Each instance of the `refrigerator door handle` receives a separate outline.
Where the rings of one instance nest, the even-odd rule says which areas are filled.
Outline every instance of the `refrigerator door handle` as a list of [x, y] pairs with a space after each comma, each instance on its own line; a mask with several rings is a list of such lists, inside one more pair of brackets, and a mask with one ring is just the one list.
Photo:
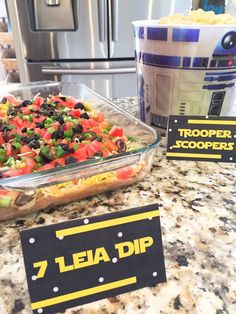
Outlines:
[[44, 67], [42, 68], [42, 72], [43, 74], [60, 75], [87, 75], [106, 74], [117, 74], [130, 73], [134, 73], [136, 72], [136, 68], [134, 67], [120, 68], [100, 69], [83, 69], [69, 68], [71, 69], [66, 68], [48, 67]]
[[111, 17], [112, 37], [112, 41], [117, 42], [118, 40], [118, 0], [110, 0], [111, 6]]
[[99, 41], [101, 42], [105, 42], [105, 29], [106, 11], [106, 7], [105, 0], [97, 0], [98, 10], [98, 23], [99, 37]]

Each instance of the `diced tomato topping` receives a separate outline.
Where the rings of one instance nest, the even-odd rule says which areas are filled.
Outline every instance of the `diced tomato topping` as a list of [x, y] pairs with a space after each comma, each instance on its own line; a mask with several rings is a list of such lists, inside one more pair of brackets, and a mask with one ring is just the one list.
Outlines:
[[111, 124], [107, 121], [105, 121], [101, 123], [100, 122], [99, 127], [102, 129], [107, 129], [110, 125]]
[[27, 107], [23, 107], [21, 110], [24, 115], [28, 115], [32, 113], [31, 112], [29, 108]]
[[10, 192], [5, 190], [0, 190], [0, 196], [6, 195]]
[[66, 131], [67, 131], [72, 127], [74, 126], [73, 122], [66, 122], [64, 125], [63, 129]]
[[33, 118], [33, 122], [36, 122], [34, 123], [38, 122], [42, 122], [47, 118], [45, 116], [42, 116], [38, 117], [37, 118], [35, 117]]
[[94, 132], [98, 135], [99, 135], [103, 134], [102, 130], [98, 127], [93, 127], [91, 130]]
[[98, 125], [98, 121], [97, 123], [94, 119], [91, 118], [87, 120], [90, 128], [92, 128]]
[[102, 150], [103, 156], [104, 157], [106, 157], [110, 155], [110, 152], [107, 150]]
[[20, 150], [20, 154], [24, 154], [24, 156], [31, 157], [35, 157], [36, 155], [36, 153], [32, 151], [32, 149], [26, 145], [25, 145], [21, 147]]
[[64, 166], [65, 164], [65, 159], [63, 156], [62, 158], [58, 158], [53, 161], [54, 166], [59, 166], [57, 165]]
[[77, 102], [74, 98], [70, 97], [67, 97], [66, 102], [65, 102], [67, 107], [71, 109], [73, 109], [75, 105]]
[[12, 121], [12, 124], [16, 123], [15, 124], [16, 126], [20, 128], [21, 128], [25, 125], [24, 124], [26, 124], [26, 120], [25, 123], [24, 122], [20, 117], [16, 116], [14, 119], [14, 121]]
[[89, 121], [85, 119], [80, 119], [79, 123], [83, 126], [83, 132], [85, 132], [89, 129], [91, 128]]
[[0, 144], [4, 144], [5, 142], [3, 138], [1, 132], [0, 134]]
[[114, 125], [111, 129], [108, 135], [110, 136], [117, 137], [122, 137], [123, 135], [123, 129], [118, 127]]
[[24, 161], [27, 167], [31, 169], [29, 170], [32, 170], [36, 168], [37, 167], [37, 163], [34, 161], [35, 160], [27, 156], [25, 157], [25, 161]]
[[126, 167], [119, 169], [116, 171], [118, 179], [123, 180], [125, 180], [131, 178], [133, 174], [133, 170], [132, 167]]
[[100, 123], [104, 121], [105, 120], [105, 116], [104, 113], [100, 112], [98, 114], [97, 121]]
[[96, 152], [101, 150], [103, 145], [101, 142], [93, 141], [95, 142], [92, 142], [86, 145], [86, 151], [88, 156], [93, 156]]
[[3, 177], [12, 177], [22, 175], [22, 169], [10, 169], [10, 170], [3, 172]]
[[7, 143], [6, 146], [6, 155], [7, 157], [11, 157], [11, 156], [13, 152], [13, 151], [12, 147], [10, 143]]
[[75, 109], [70, 111], [70, 115], [72, 115], [78, 118], [81, 116], [81, 110], [79, 109]]
[[113, 142], [111, 142], [113, 141], [107, 138], [105, 142], [104, 143], [104, 147], [108, 149], [108, 150], [112, 152], [113, 151], [117, 151], [117, 145]]
[[84, 147], [80, 147], [79, 149], [75, 151], [73, 155], [79, 160], [77, 161], [84, 161], [86, 160], [88, 156], [87, 153], [87, 149], [85, 145]]
[[21, 103], [21, 101], [16, 99], [13, 95], [10, 95], [6, 96], [7, 99], [9, 103], [10, 103], [17, 106]]
[[39, 111], [40, 108], [38, 108], [40, 107], [34, 104], [31, 105], [31, 110], [35, 112]]
[[43, 139], [46, 140], [52, 139], [51, 138], [51, 132], [50, 134], [47, 130], [43, 136]]
[[39, 107], [44, 103], [44, 99], [41, 97], [37, 96], [36, 98], [35, 96], [34, 103], [33, 104], [38, 107]]
[[50, 163], [46, 164], [38, 168], [37, 171], [43, 171], [55, 168], [55, 167], [54, 163]]
[[68, 141], [66, 139], [62, 139], [61, 142], [63, 144], [68, 144]]

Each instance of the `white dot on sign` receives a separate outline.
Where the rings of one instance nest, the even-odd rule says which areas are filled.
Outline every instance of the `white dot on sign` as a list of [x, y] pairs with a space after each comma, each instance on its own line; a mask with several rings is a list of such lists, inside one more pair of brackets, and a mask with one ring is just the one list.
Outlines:
[[59, 240], [63, 240], [64, 236], [59, 236], [58, 238]]
[[34, 275], [30, 278], [34, 281], [37, 280], [37, 276], [35, 275]]
[[157, 272], [153, 272], [153, 277], [156, 277], [157, 276]]
[[235, 133], [234, 138], [236, 138], [236, 134]]
[[84, 219], [84, 224], [88, 224], [89, 223], [89, 219]]
[[112, 262], [115, 263], [117, 263], [118, 260], [115, 256], [113, 259], [112, 257]]
[[40, 308], [36, 311], [39, 313], [43, 313], [43, 309]]
[[169, 132], [172, 132], [172, 129], [170, 127]]
[[122, 231], [121, 233], [120, 231], [118, 234], [118, 237], [122, 237], [123, 235]]
[[34, 238], [30, 238], [29, 240], [29, 244], [30, 242], [31, 244], [35, 243], [35, 239]]
[[229, 160], [233, 160], [233, 157], [229, 157]]
[[54, 287], [53, 290], [53, 292], [58, 292], [59, 290], [59, 288], [58, 287]]
[[152, 220], [152, 217], [147, 218], [150, 220]]
[[210, 116], [206, 115], [206, 119], [210, 118], [208, 117]]
[[170, 147], [171, 151], [173, 148], [171, 145]]
[[174, 120], [174, 123], [177, 123], [178, 121], [179, 120]]
[[104, 280], [104, 278], [102, 277], [101, 278], [100, 276], [99, 281], [101, 284]]

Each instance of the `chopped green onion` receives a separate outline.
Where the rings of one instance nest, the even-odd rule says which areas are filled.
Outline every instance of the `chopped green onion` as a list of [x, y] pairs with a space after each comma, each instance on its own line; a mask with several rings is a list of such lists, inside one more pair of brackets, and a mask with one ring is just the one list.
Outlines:
[[12, 200], [12, 197], [10, 196], [4, 196], [0, 198], [0, 206], [3, 207], [9, 207]]
[[71, 122], [72, 121], [71, 117], [67, 116], [66, 116], [64, 117], [63, 118], [64, 122]]
[[47, 159], [52, 160], [53, 160], [53, 157], [50, 150], [50, 147], [46, 146], [45, 146], [41, 148], [41, 155], [45, 156]]
[[74, 143], [73, 146], [73, 148], [75, 151], [78, 150], [79, 147], [77, 143]]
[[41, 163], [43, 160], [41, 156], [37, 156], [34, 158], [37, 163]]
[[14, 129], [15, 127], [12, 125], [7, 125], [7, 130], [10, 131]]
[[132, 142], [135, 141], [134, 137], [129, 136], [127, 137], [128, 141]]
[[70, 137], [71, 139], [73, 135], [73, 131], [71, 130], [67, 130], [69, 131], [64, 131], [64, 136], [66, 137]]
[[48, 132], [51, 134], [56, 130], [52, 127], [50, 127], [49, 129], [48, 127]]
[[6, 161], [4, 165], [7, 166], [13, 167], [11, 166], [15, 165], [15, 161], [14, 157], [9, 157], [7, 161]]
[[17, 142], [13, 142], [11, 143], [12, 145], [13, 146], [17, 149], [21, 148], [23, 146], [19, 143]]
[[6, 159], [6, 151], [4, 149], [0, 149], [0, 162], [4, 162]]
[[57, 158], [63, 157], [66, 153], [64, 149], [62, 147], [59, 146], [54, 148], [55, 149], [55, 153]]

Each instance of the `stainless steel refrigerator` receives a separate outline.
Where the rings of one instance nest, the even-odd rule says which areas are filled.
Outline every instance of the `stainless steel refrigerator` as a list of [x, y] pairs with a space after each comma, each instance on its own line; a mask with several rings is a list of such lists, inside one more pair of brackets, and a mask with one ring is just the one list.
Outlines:
[[132, 21], [144, 19], [156, 19], [174, 12], [185, 13], [191, 8], [191, 0], [173, 0], [169, 1], [161, 0], [6, 0], [15, 43], [21, 81], [24, 82], [42, 80], [74, 81], [83, 83], [106, 97], [136, 96], [136, 71], [134, 57], [134, 45]]

